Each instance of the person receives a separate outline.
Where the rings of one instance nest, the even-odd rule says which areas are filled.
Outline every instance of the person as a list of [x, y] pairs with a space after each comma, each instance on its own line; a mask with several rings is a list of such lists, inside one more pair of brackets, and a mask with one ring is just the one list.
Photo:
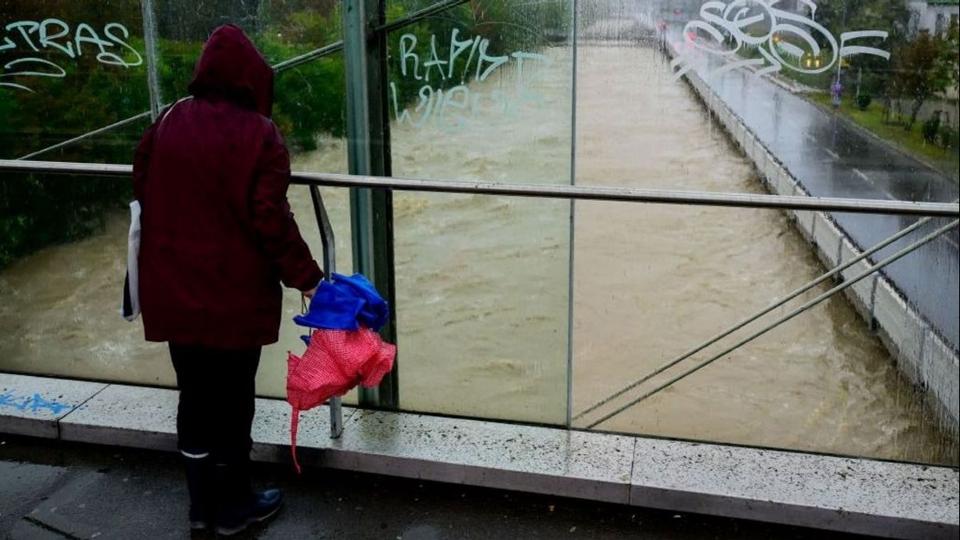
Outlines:
[[282, 296], [281, 282], [311, 297], [323, 275], [296, 227], [286, 196], [289, 182], [289, 156], [277, 127], [271, 120], [273, 71], [240, 28], [228, 24], [215, 30], [205, 44], [189, 87], [190, 96], [164, 111], [143, 136], [134, 158], [134, 193], [142, 207], [140, 257], [140, 301], [146, 341], [167, 342], [179, 390], [177, 422], [178, 447], [183, 457], [190, 500], [189, 518], [192, 529], [215, 527], [218, 534], [231, 535], [274, 515], [283, 501], [279, 490], [253, 492], [250, 486], [249, 458], [255, 394], [255, 378], [262, 346], [278, 341]]
[[832, 104], [835, 110], [840, 108], [842, 101], [843, 86], [838, 78], [831, 86], [831, 90]]

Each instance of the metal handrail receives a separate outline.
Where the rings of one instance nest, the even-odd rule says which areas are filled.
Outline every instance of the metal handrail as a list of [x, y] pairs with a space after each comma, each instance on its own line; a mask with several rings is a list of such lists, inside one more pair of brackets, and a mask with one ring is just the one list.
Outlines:
[[[715, 338], [579, 414], [578, 419], [607, 403], [715, 342], [818, 284], [928, 223], [934, 217], [960, 217], [960, 202], [944, 203], [917, 203], [913, 202], [761, 195], [730, 193], [613, 188], [594, 188], [573, 186], [507, 185], [485, 182], [464, 182], [406, 179], [325, 173], [293, 172], [290, 183], [309, 186], [321, 236], [324, 255], [324, 268], [328, 277], [335, 271], [335, 250], [333, 230], [319, 191], [319, 186], [382, 189], [446, 193], [459, 193], [576, 200], [586, 200], [803, 210], [808, 211], [837, 211], [862, 213], [923, 215], [928, 217], [888, 239], [844, 265], [838, 267], [792, 294], [785, 299]], [[737, 348], [761, 335], [927, 243], [959, 223], [955, 221], [879, 263], [851, 280], [832, 289], [730, 348], [592, 423], [589, 427], [594, 427], [701, 369]], [[12, 160], [0, 160], [0, 172], [45, 173], [124, 177], [132, 174], [132, 165]], [[330, 404], [332, 437], [338, 437], [342, 431], [341, 402], [335, 398]]]
[[[573, 200], [585, 200], [729, 207], [797, 210], [960, 218], [960, 203], [942, 203], [768, 195], [735, 193], [557, 185], [501, 184], [490, 182], [474, 182], [410, 179], [311, 172], [293, 172], [290, 181], [298, 185], [381, 189], [404, 191], [492, 195]], [[0, 160], [0, 172], [52, 173], [109, 176], [128, 176], [132, 174], [132, 165], [13, 160]]]

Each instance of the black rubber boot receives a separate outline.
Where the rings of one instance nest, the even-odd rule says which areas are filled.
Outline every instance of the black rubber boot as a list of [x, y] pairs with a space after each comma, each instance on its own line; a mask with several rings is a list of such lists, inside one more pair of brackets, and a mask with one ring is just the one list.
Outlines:
[[194, 456], [181, 453], [186, 474], [188, 490], [190, 498], [189, 517], [190, 528], [194, 530], [203, 530], [213, 525], [214, 513], [213, 497], [214, 493], [214, 471], [212, 459], [207, 455]]
[[274, 489], [256, 492], [250, 489], [249, 471], [247, 464], [217, 464], [215, 468], [218, 493], [217, 500], [218, 505], [216, 514], [217, 520], [216, 533], [222, 536], [231, 536], [246, 530], [250, 525], [268, 520], [274, 516], [282, 506], [283, 496], [281, 489]]

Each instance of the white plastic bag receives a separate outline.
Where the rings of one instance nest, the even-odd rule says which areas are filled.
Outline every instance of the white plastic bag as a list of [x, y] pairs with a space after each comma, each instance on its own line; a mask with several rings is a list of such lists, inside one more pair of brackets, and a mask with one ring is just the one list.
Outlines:
[[127, 269], [123, 290], [122, 306], [121, 310], [123, 318], [130, 322], [136, 320], [140, 314], [138, 279], [138, 258], [140, 245], [141, 229], [140, 219], [141, 209], [139, 202], [135, 200], [130, 203], [131, 221], [128, 238], [128, 246]]

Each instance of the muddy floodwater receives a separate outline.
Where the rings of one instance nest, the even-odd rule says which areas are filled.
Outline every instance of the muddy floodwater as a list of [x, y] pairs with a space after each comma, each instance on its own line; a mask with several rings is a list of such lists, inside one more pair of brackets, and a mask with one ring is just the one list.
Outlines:
[[[580, 411], [822, 273], [821, 265], [784, 215], [776, 211], [592, 202], [575, 204], [572, 241], [570, 203], [497, 197], [398, 193], [394, 196], [401, 405], [410, 410], [560, 424], [566, 418], [568, 349], [572, 350], [573, 414]], [[575, 141], [571, 141], [569, 59], [565, 50], [549, 50], [536, 83], [537, 101], [518, 114], [492, 114], [469, 124], [469, 136], [438, 124], [393, 126], [394, 173], [399, 176], [533, 182], [569, 183], [571, 142], [575, 142], [577, 184], [756, 193], [761, 189], [752, 169], [682, 82], [675, 82], [663, 58], [653, 48], [585, 45], [579, 52]], [[835, 298], [597, 427], [607, 430], [914, 461], [957, 464], [957, 443], [942, 431], [911, 385], [900, 375], [886, 350], [844, 299]], [[116, 215], [101, 234], [73, 244], [49, 248], [18, 261], [0, 274], [0, 370], [168, 385], [175, 381], [163, 345], [143, 343], [141, 325], [122, 322], [117, 312], [124, 260], [126, 216]], [[286, 349], [301, 350], [296, 327], [285, 325], [280, 343], [265, 349], [258, 382], [261, 395], [283, 396]], [[338, 236], [338, 270], [351, 270], [347, 193], [343, 190], [323, 190]], [[295, 170], [346, 171], [344, 141], [325, 139], [318, 151], [294, 156]], [[291, 189], [291, 205], [318, 258], [320, 249], [309, 198], [304, 188]], [[510, 82], [495, 77], [469, 85], [472, 93], [492, 92]], [[609, 412], [677, 372], [670, 372], [597, 412]], [[301, 310], [298, 294], [287, 292], [286, 320]], [[596, 414], [574, 422], [585, 427]]]

